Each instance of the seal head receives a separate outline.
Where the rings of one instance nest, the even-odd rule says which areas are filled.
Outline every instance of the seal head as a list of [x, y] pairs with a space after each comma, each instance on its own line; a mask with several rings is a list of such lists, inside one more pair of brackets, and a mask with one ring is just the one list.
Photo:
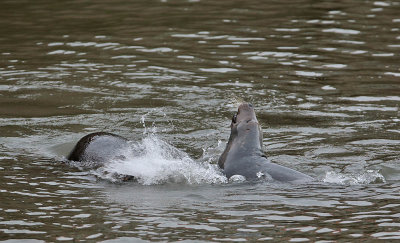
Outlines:
[[228, 155], [232, 156], [232, 152], [238, 155], [242, 154], [245, 155], [249, 153], [249, 151], [262, 154], [262, 142], [263, 138], [261, 128], [259, 124], [252, 104], [247, 103], [243, 103], [238, 106], [238, 111], [233, 115], [231, 125], [231, 133], [226, 147], [223, 153], [220, 157], [218, 163], [219, 167], [223, 169], [228, 156]]

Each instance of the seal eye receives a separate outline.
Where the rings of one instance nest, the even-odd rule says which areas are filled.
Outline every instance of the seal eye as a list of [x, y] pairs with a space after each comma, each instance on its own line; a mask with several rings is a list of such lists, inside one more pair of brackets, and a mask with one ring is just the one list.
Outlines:
[[232, 122], [235, 123], [236, 123], [237, 118], [237, 114], [234, 114], [232, 118]]

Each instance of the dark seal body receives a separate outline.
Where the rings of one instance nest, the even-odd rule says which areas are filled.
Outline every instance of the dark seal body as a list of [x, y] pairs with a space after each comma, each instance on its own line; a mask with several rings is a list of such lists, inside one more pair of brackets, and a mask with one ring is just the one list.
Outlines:
[[251, 104], [243, 103], [238, 108], [238, 112], [233, 116], [231, 126], [231, 133], [225, 150], [219, 159], [218, 163], [219, 167], [223, 169], [226, 176], [229, 178], [235, 175], [239, 175], [243, 176], [248, 180], [253, 180], [263, 178], [270, 179], [282, 182], [305, 182], [313, 180], [313, 178], [300, 172], [294, 170], [271, 162], [264, 156], [262, 149], [262, 132], [257, 120], [254, 110]]
[[85, 136], [79, 140], [67, 158], [69, 160], [73, 161], [82, 162], [82, 165], [88, 167], [98, 167], [103, 165], [115, 159], [121, 159], [125, 158], [124, 154], [123, 152], [129, 147], [128, 140], [120, 136], [111, 133], [101, 132], [95, 132], [97, 133], [92, 133]]

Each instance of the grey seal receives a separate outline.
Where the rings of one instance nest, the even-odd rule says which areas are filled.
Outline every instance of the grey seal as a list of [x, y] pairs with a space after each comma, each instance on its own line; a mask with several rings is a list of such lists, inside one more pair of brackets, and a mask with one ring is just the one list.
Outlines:
[[270, 179], [281, 182], [287, 182], [300, 183], [312, 181], [314, 179], [307, 175], [292, 169], [270, 162], [263, 153], [262, 146], [262, 140], [263, 140], [261, 128], [259, 125], [253, 106], [248, 103], [243, 103], [239, 105], [237, 113], [233, 116], [231, 126], [231, 133], [228, 142], [224, 151], [220, 157], [218, 163], [219, 167], [224, 171], [225, 175], [229, 178], [235, 175], [239, 175], [243, 176], [248, 180], [255, 180], [261, 178]]
[[111, 161], [115, 159], [121, 159], [125, 158], [124, 153], [129, 146], [128, 140], [121, 136], [115, 134], [104, 132], [95, 132], [87, 135], [80, 139], [67, 157], [68, 160], [79, 162], [85, 167], [91, 167], [93, 168], [102, 166], [106, 163]]

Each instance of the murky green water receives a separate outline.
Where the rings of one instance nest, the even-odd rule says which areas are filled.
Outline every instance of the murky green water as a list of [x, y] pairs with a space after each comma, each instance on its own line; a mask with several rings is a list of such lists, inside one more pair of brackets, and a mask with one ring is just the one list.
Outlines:
[[[135, 241], [254, 241], [259, 240], [311, 242], [400, 240], [400, 116], [400, 2], [396, 1], [219, 1], [45, 1], [21, 1], [0, 1], [0, 240], [29, 239], [33, 242], [82, 241], [130, 242]], [[265, 151], [272, 161], [316, 177], [318, 182], [305, 185], [294, 185], [263, 183], [227, 183], [214, 167], [229, 135], [230, 119], [239, 100], [252, 101], [263, 129]], [[109, 131], [128, 138], [137, 146], [153, 153], [132, 161], [148, 165], [148, 181], [140, 183], [115, 183], [100, 171], [86, 171], [63, 163], [65, 156], [79, 138], [93, 131]]]

